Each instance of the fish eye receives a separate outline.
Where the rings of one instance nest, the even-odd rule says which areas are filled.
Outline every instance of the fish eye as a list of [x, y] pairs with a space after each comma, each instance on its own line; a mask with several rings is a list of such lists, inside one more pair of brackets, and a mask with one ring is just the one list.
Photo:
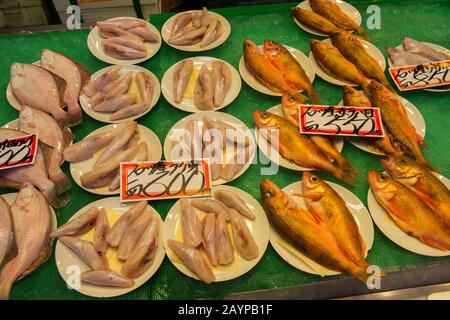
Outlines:
[[268, 116], [270, 115], [269, 112], [265, 112], [267, 111], [263, 112], [262, 111], [261, 116], [264, 118], [270, 117]]
[[383, 181], [387, 180], [387, 175], [385, 173], [381, 173], [380, 178], [381, 181]]
[[294, 102], [296, 100], [295, 96], [291, 95], [289, 97], [290, 101]]
[[314, 175], [312, 175], [310, 179], [310, 181], [315, 183], [319, 181], [318, 177]]
[[274, 196], [274, 192], [272, 190], [268, 190], [265, 192], [265, 196], [268, 197], [273, 197]]

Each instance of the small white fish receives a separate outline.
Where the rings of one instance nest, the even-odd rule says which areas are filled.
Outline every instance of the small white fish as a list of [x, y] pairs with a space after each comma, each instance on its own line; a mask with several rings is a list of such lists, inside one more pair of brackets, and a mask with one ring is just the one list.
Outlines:
[[146, 26], [142, 27], [141, 25], [140, 27], [136, 27], [128, 29], [127, 31], [139, 37], [145, 41], [147, 41], [151, 43], [156, 43], [160, 41], [158, 35]]
[[108, 261], [105, 256], [101, 256], [99, 255], [91, 242], [83, 240], [73, 237], [61, 237], [57, 240], [59, 240], [71, 250], [83, 261], [93, 270], [98, 271], [106, 271], [110, 270]]
[[183, 29], [183, 30], [173, 37], [169, 38], [168, 42], [171, 44], [176, 45], [192, 45], [199, 42], [205, 33], [207, 29], [207, 27], [194, 28], [192, 27], [187, 27]]
[[[128, 92], [130, 85], [132, 81], [133, 77], [131, 72], [126, 72], [115, 84], [115, 85], [104, 92], [104, 100], [109, 100], [125, 94]], [[94, 106], [93, 104], [93, 108], [94, 110]]]
[[202, 240], [202, 224], [198, 218], [194, 208], [187, 199], [180, 199], [181, 220], [182, 234], [184, 243], [192, 247], [197, 247], [201, 244]]
[[149, 105], [145, 102], [146, 103], [134, 104], [124, 107], [117, 111], [112, 114], [109, 119], [113, 121], [130, 118], [144, 113], [149, 109]]
[[250, 210], [246, 204], [245, 201], [240, 198], [237, 194], [230, 190], [224, 189], [220, 189], [214, 192], [214, 197], [228, 207], [236, 210], [245, 217], [252, 220], [255, 220], [255, 216]]
[[432, 61], [437, 61], [448, 60], [450, 57], [444, 53], [435, 50], [426, 44], [422, 42], [417, 41], [408, 37], [405, 37], [403, 42], [403, 46], [406, 51], [415, 54], [419, 55], [431, 60]]
[[207, 213], [212, 213], [210, 212], [217, 213], [218, 215], [222, 215], [224, 216], [228, 219], [228, 208], [226, 207], [220, 202], [214, 199], [210, 198], [205, 198], [203, 199], [192, 199], [190, 203], [195, 207]]
[[208, 213], [203, 220], [202, 244], [205, 251], [211, 264], [211, 265], [215, 266], [219, 263], [217, 261], [216, 246], [215, 229], [216, 213]]
[[171, 32], [171, 37], [175, 36], [178, 33], [185, 27], [193, 20], [193, 15], [190, 13], [188, 11], [177, 16], [177, 18], [175, 18]]
[[228, 66], [224, 62], [220, 61], [214, 61], [212, 64], [212, 70], [214, 82], [214, 107], [220, 107], [223, 103], [227, 91], [230, 85], [231, 81], [231, 72]]
[[106, 241], [106, 237], [110, 230], [107, 217], [106, 211], [103, 207], [98, 210], [98, 213], [95, 224], [95, 229], [93, 241], [93, 245], [94, 247], [100, 255], [105, 255], [107, 251], [109, 246]]
[[87, 271], [81, 274], [81, 282], [98, 286], [109, 287], [117, 287], [126, 288], [134, 286], [134, 281], [119, 274], [113, 271]]
[[233, 247], [228, 230], [226, 219], [223, 214], [219, 214], [216, 218], [215, 225], [215, 241], [217, 258], [218, 264], [227, 265], [234, 261], [234, 251]]
[[94, 227], [99, 212], [98, 208], [94, 206], [90, 208], [85, 212], [76, 218], [72, 220], [57, 228], [57, 229], [50, 233], [50, 238], [56, 238], [64, 236], [74, 236], [83, 234], [87, 232]]
[[123, 108], [133, 104], [136, 102], [136, 98], [137, 98], [135, 94], [130, 94], [126, 93], [128, 94], [124, 94], [117, 96], [113, 97], [109, 100], [106, 100], [96, 105], [92, 106], [92, 109], [97, 112], [115, 112]]
[[214, 82], [213, 75], [206, 65], [203, 65], [200, 70], [197, 80], [194, 92], [194, 103], [197, 108], [203, 110], [210, 110], [214, 108]]
[[230, 209], [230, 215], [232, 227], [233, 239], [235, 246], [242, 257], [247, 260], [252, 260], [258, 257], [259, 251], [258, 247], [246, 223], [242, 217], [235, 209]]
[[99, 91], [114, 80], [118, 79], [119, 73], [122, 67], [118, 66], [114, 66], [108, 70], [96, 79], [95, 80], [91, 80], [84, 86], [83, 90], [87, 97], [92, 97]]
[[181, 101], [189, 81], [193, 68], [193, 59], [185, 59], [178, 64], [175, 68], [173, 76], [173, 91], [174, 99], [176, 103], [180, 103]]

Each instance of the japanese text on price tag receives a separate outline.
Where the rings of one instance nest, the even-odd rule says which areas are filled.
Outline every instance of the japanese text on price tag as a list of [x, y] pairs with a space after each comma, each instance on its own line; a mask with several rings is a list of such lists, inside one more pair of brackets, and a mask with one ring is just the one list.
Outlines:
[[4, 140], [0, 142], [0, 170], [33, 164], [34, 163], [37, 150], [38, 140], [36, 135], [28, 135], [26, 136], [18, 137]]

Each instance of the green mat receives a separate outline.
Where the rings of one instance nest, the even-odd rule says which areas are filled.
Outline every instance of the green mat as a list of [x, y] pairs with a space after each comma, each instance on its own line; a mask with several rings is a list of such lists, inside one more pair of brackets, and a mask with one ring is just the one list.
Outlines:
[[[124, 299], [174, 299], [219, 297], [236, 292], [289, 286], [321, 281], [319, 277], [300, 272], [283, 261], [269, 245], [259, 264], [248, 273], [235, 280], [207, 285], [184, 276], [166, 258], [157, 273], [139, 289], [119, 298]], [[289, 8], [295, 4], [280, 4], [236, 7], [216, 10], [230, 21], [232, 29], [229, 39], [221, 46], [208, 52], [203, 52], [198, 55], [217, 57], [226, 60], [237, 69], [242, 52], [242, 41], [248, 38], [259, 44], [265, 39], [272, 39], [300, 50], [305, 54], [309, 53], [308, 39], [317, 37], [307, 33], [297, 27], [290, 14]], [[376, 4], [381, 7], [381, 30], [367, 30], [372, 42], [384, 53], [383, 46], [395, 46], [401, 42], [404, 35], [423, 41], [435, 43], [450, 49], [450, 38], [447, 30], [450, 13], [450, 2], [446, 0], [438, 1], [348, 1], [357, 6], [365, 22], [367, 5]], [[87, 48], [86, 40], [89, 30], [6, 36], [0, 37], [0, 51], [2, 58], [0, 62], [0, 91], [5, 93], [9, 78], [10, 63], [17, 62], [30, 63], [39, 59], [43, 48], [54, 50], [84, 64], [93, 72], [107, 66], [92, 55]], [[436, 93], [421, 91], [401, 93], [420, 110], [427, 124], [426, 141], [428, 148], [424, 152], [433, 165], [444, 175], [449, 176], [450, 170], [448, 138], [450, 134], [449, 120], [450, 114], [449, 101], [450, 93]], [[90, 298], [68, 289], [58, 272], [53, 255], [43, 266], [15, 285], [11, 295], [11, 299], [86, 299]], [[425, 264], [450, 259], [425, 257], [407, 251], [397, 246], [382, 234], [375, 225], [375, 237], [373, 246], [368, 256], [368, 262], [384, 267], [395, 268], [407, 265]], [[280, 99], [258, 93], [243, 82], [241, 93], [233, 103], [222, 110], [239, 118], [250, 127], [254, 127], [250, 111], [257, 109], [265, 109], [280, 103]], [[162, 143], [171, 126], [188, 114], [172, 107], [162, 96], [158, 103], [150, 113], [139, 119], [139, 123], [153, 129]], [[365, 172], [370, 169], [381, 169], [378, 157], [363, 152], [346, 141], [343, 152], [361, 172], [356, 187], [350, 189], [366, 204], [368, 184]], [[151, 60], [140, 64], [150, 70], [160, 79], [170, 66], [180, 60], [196, 54], [177, 51], [164, 43], [159, 51]], [[71, 192], [72, 200], [67, 207], [57, 210], [59, 224], [66, 222], [78, 209], [102, 197], [83, 191], [73, 182]], [[259, 200], [260, 165], [253, 165], [241, 177], [230, 184], [246, 191]], [[314, 86], [325, 104], [337, 103], [342, 97], [342, 88], [328, 83], [316, 76]], [[77, 141], [104, 124], [92, 119], [85, 114], [82, 125], [72, 129]], [[300, 179], [300, 173], [281, 168], [277, 175], [269, 178], [280, 186], [285, 186]], [[2, 94], [0, 100], [1, 108], [0, 123], [4, 124], [18, 117], [18, 112], [7, 103], [6, 95]], [[175, 200], [165, 200], [151, 203], [164, 219]], [[151, 15], [150, 20], [159, 30], [171, 14]], [[319, 173], [321, 178], [342, 184], [329, 174]], [[65, 163], [63, 169], [69, 175], [69, 164]], [[3, 189], [2, 193], [12, 192]]]

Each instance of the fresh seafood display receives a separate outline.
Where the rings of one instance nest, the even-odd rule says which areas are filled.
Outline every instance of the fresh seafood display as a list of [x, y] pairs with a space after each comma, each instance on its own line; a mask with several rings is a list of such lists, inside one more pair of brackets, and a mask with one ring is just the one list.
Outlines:
[[308, 10], [297, 7], [293, 7], [291, 10], [294, 18], [298, 21], [311, 28], [319, 31], [326, 34], [331, 35], [335, 33], [343, 30], [334, 24], [334, 23], [313, 11]]

